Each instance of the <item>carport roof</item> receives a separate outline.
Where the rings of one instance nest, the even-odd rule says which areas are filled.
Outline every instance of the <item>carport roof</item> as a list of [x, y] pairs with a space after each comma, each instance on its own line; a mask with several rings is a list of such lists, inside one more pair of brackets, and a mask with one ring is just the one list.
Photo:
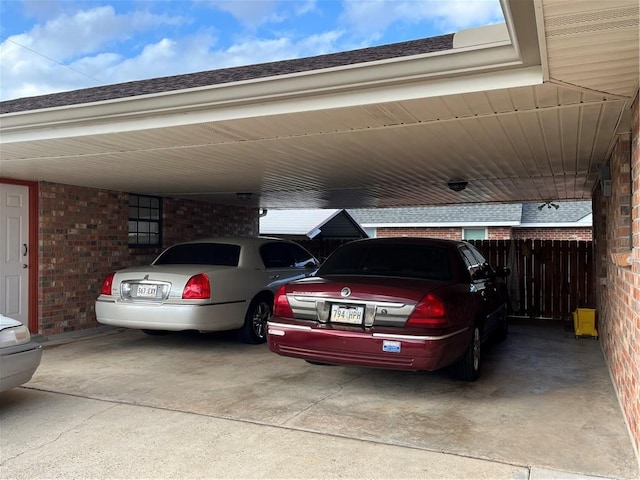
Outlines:
[[[620, 135], [630, 134], [630, 103], [637, 94], [640, 49], [638, 45], [639, 8], [637, 0], [582, 1], [578, 0], [502, 0], [505, 24], [458, 32], [452, 35], [331, 55], [142, 81], [4, 102], [0, 116], [0, 175], [14, 179], [50, 182], [251, 207], [278, 208], [333, 208], [400, 207], [436, 204], [545, 201], [590, 198], [602, 166]], [[453, 192], [446, 185], [451, 179], [468, 181], [465, 191]], [[249, 201], [239, 199], [237, 192], [252, 192]]]

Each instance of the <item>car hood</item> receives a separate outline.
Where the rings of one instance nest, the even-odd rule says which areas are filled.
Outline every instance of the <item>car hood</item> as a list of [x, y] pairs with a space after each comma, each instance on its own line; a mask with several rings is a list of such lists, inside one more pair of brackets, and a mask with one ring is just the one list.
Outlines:
[[350, 292], [346, 298], [353, 300], [374, 301], [395, 301], [402, 300], [408, 302], [419, 302], [426, 293], [432, 292], [450, 283], [444, 281], [412, 279], [393, 277], [367, 276], [326, 276], [324, 277], [312, 277], [289, 283], [287, 287], [287, 293], [303, 296], [315, 296], [331, 298], [337, 298], [344, 297], [343, 288], [348, 288]]
[[0, 314], [0, 330], [2, 330], [7, 328], [11, 328], [22, 325], [22, 322]]

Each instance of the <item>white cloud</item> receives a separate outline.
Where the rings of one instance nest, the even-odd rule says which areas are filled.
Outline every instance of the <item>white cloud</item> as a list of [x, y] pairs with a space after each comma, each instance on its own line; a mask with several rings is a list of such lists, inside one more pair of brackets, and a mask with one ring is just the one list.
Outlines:
[[[210, 33], [203, 32], [179, 39], [165, 38], [145, 46], [137, 56], [126, 58], [111, 52], [82, 57], [64, 67], [37, 56], [23, 64], [16, 63], [6, 70], [10, 80], [6, 83], [15, 87], [1, 90], [2, 99], [16, 98], [77, 89], [93, 86], [210, 70], [234, 66], [246, 65], [321, 54], [336, 51], [338, 42], [344, 33], [339, 31], [330, 31], [302, 38], [298, 41], [286, 36], [270, 39], [250, 39], [223, 49], [214, 49], [218, 39]], [[5, 66], [1, 74], [5, 75]]]
[[340, 18], [354, 34], [364, 37], [379, 39], [388, 27], [394, 23], [416, 24], [422, 22], [430, 22], [441, 33], [453, 33], [461, 29], [473, 25], [494, 23], [502, 21], [502, 13], [498, 0], [453, 0], [441, 1], [429, 0], [411, 1], [399, 0], [394, 1], [382, 0], [344, 1], [344, 11]]
[[117, 15], [112, 7], [104, 6], [76, 12], [72, 14], [61, 14], [43, 24], [37, 24], [28, 32], [10, 37], [0, 44], [0, 73], [2, 80], [0, 99], [13, 98], [91, 86], [102, 83], [110, 83], [111, 79], [105, 72], [105, 68], [122, 60], [119, 54], [111, 53], [110, 48], [132, 38], [136, 33], [143, 32], [165, 25], [178, 25], [185, 21], [183, 18], [152, 14], [147, 12], [137, 11], [122, 15]]
[[209, 3], [216, 8], [231, 14], [246, 28], [254, 29], [263, 24], [282, 21], [282, 19], [278, 12], [279, 0], [250, 0], [246, 1], [230, 0], [211, 0]]

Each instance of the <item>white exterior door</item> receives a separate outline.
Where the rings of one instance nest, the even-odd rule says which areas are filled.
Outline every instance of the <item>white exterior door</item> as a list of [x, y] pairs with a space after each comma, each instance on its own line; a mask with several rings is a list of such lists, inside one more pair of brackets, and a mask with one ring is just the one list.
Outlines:
[[29, 280], [28, 276], [29, 268], [28, 262], [29, 236], [29, 188], [25, 186], [0, 183], [0, 313], [23, 322], [28, 325]]

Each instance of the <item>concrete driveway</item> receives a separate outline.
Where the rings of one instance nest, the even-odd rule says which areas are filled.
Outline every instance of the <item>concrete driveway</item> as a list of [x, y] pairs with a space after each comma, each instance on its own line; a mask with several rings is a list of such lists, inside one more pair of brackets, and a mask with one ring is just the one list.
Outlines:
[[42, 363], [31, 383], [0, 395], [0, 476], [4, 478], [79, 477], [108, 478], [213, 478], [582, 478], [586, 476], [629, 479], [638, 477], [638, 466], [598, 342], [588, 339], [576, 340], [558, 324], [514, 324], [506, 342], [486, 351], [483, 375], [479, 381], [471, 384], [453, 380], [447, 372], [417, 373], [316, 365], [271, 354], [265, 345], [251, 346], [238, 343], [233, 335], [184, 333], [155, 338], [134, 330], [101, 330], [99, 335], [46, 340]]

